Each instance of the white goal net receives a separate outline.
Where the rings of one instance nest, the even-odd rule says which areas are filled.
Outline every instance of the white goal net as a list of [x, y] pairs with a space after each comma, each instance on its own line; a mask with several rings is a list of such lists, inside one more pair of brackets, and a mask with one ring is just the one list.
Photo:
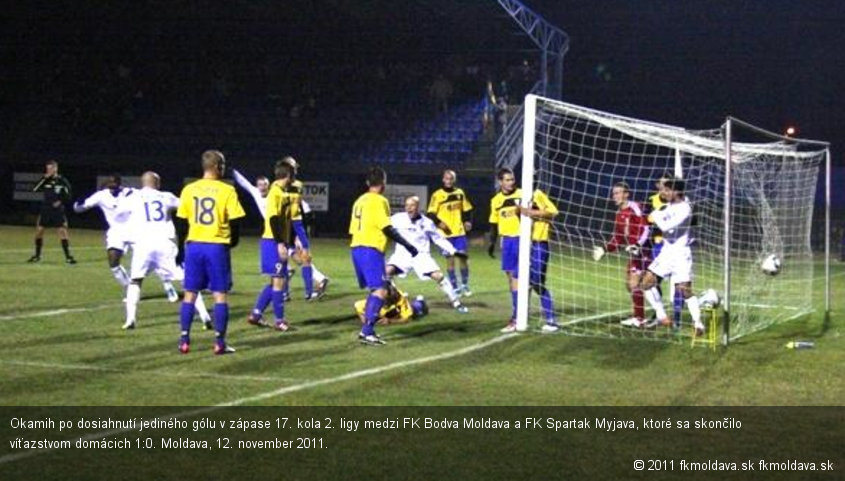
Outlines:
[[[629, 198], [648, 212], [658, 179], [664, 174], [684, 179], [693, 214], [691, 250], [693, 258], [693, 290], [698, 297], [711, 288], [721, 299], [713, 310], [705, 309], [703, 315], [714, 320], [725, 306], [729, 312], [729, 323], [722, 318], [719, 329], [735, 339], [774, 324], [802, 316], [814, 309], [813, 284], [816, 262], [810, 244], [819, 171], [828, 154], [825, 143], [794, 141], [773, 137], [752, 141], [753, 127], [734, 120], [733, 141], [726, 142], [727, 128], [698, 131], [638, 120], [534, 96], [526, 97], [524, 157], [521, 182], [523, 192], [539, 189], [546, 193], [561, 211], [552, 223], [546, 284], [552, 295], [558, 320], [568, 334], [681, 341], [694, 335], [689, 314], [679, 298], [680, 316], [676, 318], [670, 277], [660, 283], [667, 314], [674, 321], [670, 327], [632, 328], [619, 322], [632, 317], [637, 295], [628, 291], [625, 280], [630, 258], [622, 246], [595, 262], [592, 253], [596, 246], [609, 247], [614, 231], [617, 206], [610, 197], [613, 185], [623, 181], [629, 188]], [[520, 307], [517, 320], [519, 329], [541, 322], [535, 294], [529, 304], [530, 286], [524, 274], [531, 270], [526, 253], [530, 247], [527, 218], [523, 217], [520, 257]], [[770, 255], [780, 261], [780, 269], [773, 276], [761, 267]], [[645, 301], [646, 320], [653, 314]], [[706, 308], [713, 299], [703, 299]]]

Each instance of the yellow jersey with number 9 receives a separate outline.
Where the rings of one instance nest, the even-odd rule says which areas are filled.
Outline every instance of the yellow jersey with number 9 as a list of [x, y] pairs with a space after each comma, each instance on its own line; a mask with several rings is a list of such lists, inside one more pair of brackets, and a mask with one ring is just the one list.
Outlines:
[[219, 180], [207, 179], [200, 179], [185, 186], [180, 195], [180, 203], [176, 216], [187, 220], [189, 225], [188, 235], [185, 241], [192, 241], [210, 243], [229, 244], [231, 239], [230, 220], [244, 217], [245, 213], [238, 200], [237, 194], [234, 187]]
[[292, 245], [292, 222], [300, 212], [298, 195], [290, 193], [287, 189], [283, 189], [277, 180], [271, 185], [266, 198], [266, 213], [264, 221], [264, 230], [262, 238], [267, 239], [274, 239], [270, 218], [274, 216], [280, 216], [282, 220], [282, 228], [285, 233], [283, 241], [287, 244]]
[[489, 222], [492, 224], [498, 224], [498, 231], [499, 235], [508, 237], [519, 236], [520, 226], [520, 216], [517, 211], [521, 198], [521, 189], [515, 189], [511, 194], [505, 194], [500, 191], [491, 200]]
[[350, 247], [355, 247], [359, 246], [372, 247], [382, 252], [386, 249], [388, 239], [383, 232], [384, 228], [391, 225], [390, 216], [390, 207], [387, 198], [380, 194], [371, 192], [367, 192], [359, 197], [353, 205], [348, 234], [352, 236]]

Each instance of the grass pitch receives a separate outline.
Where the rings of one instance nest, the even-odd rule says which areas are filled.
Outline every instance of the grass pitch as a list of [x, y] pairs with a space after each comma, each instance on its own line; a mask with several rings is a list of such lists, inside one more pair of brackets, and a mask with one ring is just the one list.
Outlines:
[[[510, 298], [497, 262], [478, 249], [471, 253], [471, 283], [475, 295], [465, 301], [472, 312], [460, 315], [451, 309], [434, 283], [408, 278], [399, 284], [412, 295], [424, 294], [432, 306], [430, 316], [407, 324], [379, 328], [389, 344], [381, 347], [360, 346], [355, 339], [360, 326], [351, 305], [365, 294], [357, 288], [345, 240], [314, 240], [315, 264], [332, 279], [328, 295], [318, 302], [305, 303], [299, 272], [292, 285], [293, 300], [285, 308], [295, 330], [285, 333], [248, 326], [244, 320], [264, 279], [257, 274], [257, 241], [247, 237], [233, 253], [235, 287], [231, 297], [230, 344], [239, 350], [232, 356], [212, 356], [213, 336], [195, 324], [190, 355], [178, 354], [178, 305], [167, 302], [156, 277], [145, 280], [136, 331], [123, 332], [122, 292], [107, 270], [101, 232], [72, 230], [72, 250], [80, 264], [65, 266], [55, 235], [48, 231], [42, 263], [25, 264], [32, 251], [32, 228], [0, 227], [0, 289], [2, 293], [0, 351], [0, 405], [471, 405], [841, 405], [845, 388], [836, 368], [845, 361], [845, 340], [842, 336], [841, 293], [845, 291], [845, 267], [839, 262], [832, 265], [834, 310], [828, 325], [818, 313], [746, 337], [724, 350], [692, 349], [687, 345], [535, 334], [504, 336], [498, 332], [510, 315]], [[815, 350], [788, 351], [783, 344], [796, 339], [816, 341]], [[821, 293], [821, 277], [814, 292]]]

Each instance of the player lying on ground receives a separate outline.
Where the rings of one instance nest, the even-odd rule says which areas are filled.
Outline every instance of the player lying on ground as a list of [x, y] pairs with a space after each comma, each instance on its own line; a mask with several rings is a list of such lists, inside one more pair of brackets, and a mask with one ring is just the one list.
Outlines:
[[348, 233], [351, 235], [351, 256], [359, 287], [368, 289], [370, 293], [366, 300], [364, 312], [364, 322], [358, 337], [362, 343], [372, 345], [385, 344], [376, 333], [375, 326], [387, 295], [385, 280], [385, 265], [384, 252], [389, 238], [405, 247], [413, 258], [418, 252], [414, 246], [400, 235], [391, 223], [389, 202], [383, 194], [387, 179], [383, 169], [375, 167], [370, 169], [367, 175], [367, 192], [361, 195], [353, 204]]
[[[393, 283], [389, 283], [386, 288], [387, 294], [383, 307], [379, 310], [377, 324], [382, 325], [401, 323], [407, 322], [412, 319], [418, 319], [428, 314], [428, 307], [423, 296], [419, 294], [413, 301], [409, 301], [409, 295], [397, 288]], [[354, 306], [357, 315], [362, 323], [366, 323], [365, 313], [367, 300], [363, 299], [356, 302]]]
[[[432, 194], [427, 211], [427, 215], [437, 226], [440, 230], [442, 235], [450, 242], [456, 251], [466, 254], [465, 256], [456, 256], [442, 252], [447, 258], [447, 272], [453, 288], [457, 293], [467, 297], [472, 295], [469, 285], [469, 273], [467, 233], [472, 229], [472, 213], [473, 207], [463, 190], [455, 185], [457, 180], [456, 173], [452, 170], [444, 170], [442, 179], [443, 187]], [[454, 269], [456, 264], [460, 264], [461, 282], [460, 286]]]
[[[140, 298], [142, 281], [150, 271], [155, 271], [162, 280], [172, 285], [170, 280], [184, 281], [184, 271], [176, 262], [178, 248], [174, 242], [175, 232], [170, 216], [179, 206], [179, 199], [171, 193], [158, 190], [160, 186], [160, 177], [156, 173], [148, 171], [141, 175], [142, 188], [133, 191], [132, 195], [123, 196], [112, 212], [125, 220], [122, 224], [123, 232], [132, 243], [133, 249], [130, 272], [131, 281], [126, 290], [126, 319], [122, 329], [135, 329], [137, 319], [137, 308]], [[212, 329], [211, 318], [206, 308], [201, 294], [197, 293], [195, 307], [205, 329]]]
[[668, 204], [651, 214], [655, 223], [663, 233], [663, 246], [659, 254], [649, 266], [639, 282], [639, 287], [646, 292], [646, 298], [653, 308], [660, 323], [665, 326], [671, 325], [671, 321], [667, 318], [659, 292], [653, 288], [660, 279], [671, 276], [671, 281], [675, 283], [675, 288], [682, 293], [694, 324], [696, 335], [703, 335], [705, 328], [701, 320], [699, 301], [692, 291], [693, 259], [689, 244], [691, 236], [692, 209], [685, 196], [685, 182], [681, 179], [666, 179], [660, 189], [660, 198]]
[[598, 262], [602, 259], [606, 252], [614, 252], [623, 248], [629, 257], [626, 269], [626, 287], [631, 294], [633, 306], [633, 316], [620, 322], [624, 325], [631, 327], [654, 327], [654, 323], [649, 323], [645, 320], [643, 291], [639, 287], [640, 277], [651, 262], [649, 241], [650, 229], [643, 211], [641, 207], [637, 202], [630, 200], [630, 188], [626, 182], [616, 182], [612, 188], [612, 198], [617, 207], [614, 223], [614, 231], [610, 241], [603, 246], [596, 246], [593, 251], [593, 259]]
[[275, 319], [274, 325], [276, 329], [283, 332], [289, 330], [289, 324], [285, 316], [285, 299], [284, 292], [288, 279], [287, 272], [288, 250], [293, 241], [292, 217], [297, 212], [299, 204], [298, 197], [287, 192], [286, 188], [292, 180], [293, 172], [290, 166], [280, 160], [274, 167], [275, 180], [270, 186], [265, 201], [265, 225], [260, 245], [260, 257], [261, 273], [269, 276], [269, 282], [259, 294], [252, 312], [248, 315], [248, 323], [262, 327], [266, 325], [262, 319], [263, 311], [266, 307], [268, 296], [272, 303]]
[[[111, 174], [107, 179], [102, 188], [83, 200], [75, 202], [73, 206], [74, 212], [81, 213], [94, 208], [100, 209], [108, 226], [105, 235], [107, 262], [113, 276], [120, 286], [126, 290], [130, 283], [130, 278], [121, 263], [122, 258], [132, 245], [134, 240], [131, 236], [129, 223], [130, 211], [120, 208], [121, 203], [135, 193], [135, 189], [123, 186], [121, 176], [117, 174]], [[170, 302], [177, 302], [179, 297], [171, 281], [165, 279], [170, 273], [160, 273], [156, 271], [162, 281], [163, 288]]]
[[394, 252], [387, 261], [386, 272], [389, 278], [398, 274], [403, 276], [414, 270], [420, 280], [432, 279], [439, 284], [440, 288], [447, 297], [452, 305], [458, 312], [465, 313], [469, 311], [461, 302], [451, 283], [444, 276], [438, 265], [432, 257], [430, 251], [430, 245], [432, 241], [442, 249], [444, 253], [451, 257], [464, 255], [457, 252], [454, 246], [439, 234], [432, 220], [422, 215], [419, 209], [419, 198], [415, 196], [408, 196], [405, 201], [405, 211], [391, 216], [391, 222], [402, 237], [408, 240], [417, 250], [418, 254], [412, 257], [408, 250], [400, 244], [396, 244]]
[[43, 239], [45, 227], [55, 227], [65, 256], [66, 263], [76, 265], [76, 261], [70, 253], [69, 248], [68, 222], [65, 213], [65, 204], [71, 197], [71, 187], [67, 179], [60, 175], [58, 162], [51, 160], [45, 164], [45, 173], [33, 189], [33, 192], [44, 192], [44, 198], [40, 207], [40, 212], [36, 222], [36, 231], [34, 239], [35, 254], [26, 261], [32, 263], [40, 261], [43, 244]]
[[203, 177], [183, 187], [175, 220], [180, 249], [184, 249], [185, 269], [185, 279], [183, 285], [185, 292], [180, 311], [181, 334], [179, 344], [179, 351], [186, 355], [190, 349], [190, 331], [197, 293], [205, 289], [211, 290], [214, 300], [215, 354], [227, 354], [235, 351], [224, 342], [229, 316], [228, 293], [232, 286], [230, 249], [236, 246], [239, 240], [239, 220], [245, 215], [234, 188], [220, 180], [225, 171], [225, 158], [219, 151], [210, 150], [203, 153], [202, 158]]
[[560, 329], [555, 317], [552, 298], [545, 286], [545, 276], [548, 260], [549, 222], [559, 211], [543, 192], [537, 190], [532, 196], [532, 206], [527, 208], [521, 207], [522, 195], [521, 189], [516, 188], [514, 173], [508, 168], [499, 169], [497, 177], [499, 182], [500, 190], [491, 200], [490, 216], [489, 221], [491, 225], [490, 240], [487, 253], [493, 258], [497, 239], [501, 235], [501, 247], [502, 251], [501, 268], [508, 280], [512, 303], [512, 312], [509, 321], [501, 332], [516, 332], [516, 323], [519, 255], [520, 214], [523, 213], [536, 221], [532, 229], [531, 273], [529, 280], [532, 289], [540, 295], [545, 319], [543, 332], [554, 332]]

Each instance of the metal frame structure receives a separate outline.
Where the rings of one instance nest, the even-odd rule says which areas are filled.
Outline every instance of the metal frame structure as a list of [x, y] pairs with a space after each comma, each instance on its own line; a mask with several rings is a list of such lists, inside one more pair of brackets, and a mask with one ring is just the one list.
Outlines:
[[[523, 30], [540, 49], [541, 59], [541, 76], [542, 92], [534, 92], [549, 98], [561, 100], [562, 98], [563, 59], [569, 48], [569, 37], [564, 31], [548, 22], [541, 16], [518, 0], [497, 0], [502, 7]], [[549, 67], [552, 63], [552, 78], [549, 82]]]

